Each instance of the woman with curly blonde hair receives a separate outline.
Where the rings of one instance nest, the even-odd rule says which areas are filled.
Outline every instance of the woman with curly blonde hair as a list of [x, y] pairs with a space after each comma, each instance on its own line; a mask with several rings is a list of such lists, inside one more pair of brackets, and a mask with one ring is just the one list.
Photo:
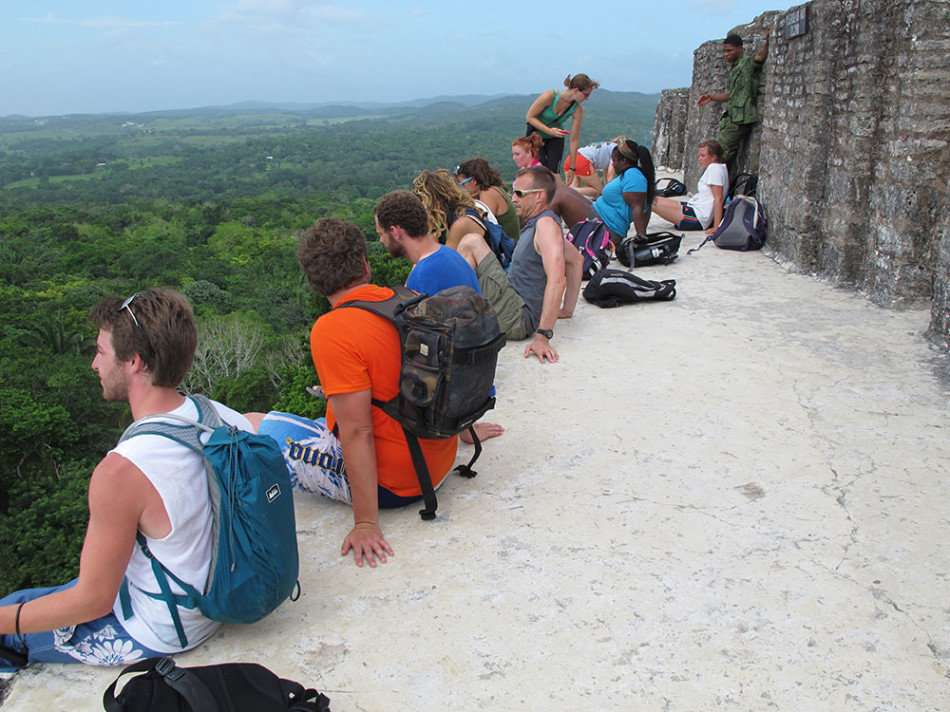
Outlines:
[[473, 198], [460, 186], [453, 175], [444, 168], [434, 171], [424, 170], [413, 182], [413, 192], [420, 198], [427, 212], [429, 234], [439, 242], [455, 250], [464, 235], [473, 233], [485, 237], [486, 228], [478, 216]]

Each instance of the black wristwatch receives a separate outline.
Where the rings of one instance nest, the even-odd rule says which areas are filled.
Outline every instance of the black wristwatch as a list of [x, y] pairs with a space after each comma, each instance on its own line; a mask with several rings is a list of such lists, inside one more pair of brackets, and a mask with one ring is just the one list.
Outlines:
[[535, 332], [549, 339], [552, 339], [554, 335], [554, 331], [550, 329], [539, 329]]

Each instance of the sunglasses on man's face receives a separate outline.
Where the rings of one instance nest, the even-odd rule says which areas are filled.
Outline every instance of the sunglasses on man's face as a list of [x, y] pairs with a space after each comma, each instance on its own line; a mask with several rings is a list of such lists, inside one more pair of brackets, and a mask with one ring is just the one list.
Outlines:
[[543, 189], [532, 189], [524, 190], [516, 189], [511, 192], [517, 197], [522, 198], [529, 194], [535, 193], [543, 191]]

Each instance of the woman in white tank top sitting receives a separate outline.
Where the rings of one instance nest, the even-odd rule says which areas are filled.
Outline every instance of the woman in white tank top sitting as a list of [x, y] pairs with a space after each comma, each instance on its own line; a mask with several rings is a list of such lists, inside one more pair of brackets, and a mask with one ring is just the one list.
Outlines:
[[681, 201], [672, 198], [656, 197], [653, 203], [653, 212], [671, 223], [678, 229], [684, 231], [705, 229], [707, 234], [713, 234], [719, 226], [724, 214], [724, 194], [729, 182], [727, 167], [723, 160], [723, 149], [717, 141], [708, 140], [698, 143], [698, 159], [700, 166], [704, 171], [698, 182], [696, 194], [688, 201]]

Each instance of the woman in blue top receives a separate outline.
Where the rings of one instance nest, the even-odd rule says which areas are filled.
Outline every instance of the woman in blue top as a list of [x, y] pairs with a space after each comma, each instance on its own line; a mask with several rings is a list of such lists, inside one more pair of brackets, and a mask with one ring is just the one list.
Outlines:
[[619, 244], [627, 235], [631, 222], [635, 226], [637, 234], [642, 235], [646, 233], [650, 210], [653, 201], [655, 189], [655, 170], [649, 150], [628, 139], [616, 145], [611, 156], [612, 164], [617, 176], [605, 186], [600, 196], [593, 204], [592, 217], [597, 217], [605, 223], [615, 244]]
[[[581, 105], [599, 85], [585, 74], [566, 77], [564, 82], [565, 90], [548, 90], [543, 93], [533, 102], [526, 115], [527, 129], [525, 136], [537, 132], [544, 141], [539, 153], [539, 161], [556, 174], [559, 170], [564, 149], [564, 137], [570, 135], [570, 155], [565, 177], [567, 184], [572, 183], [579, 143], [580, 132], [584, 113]], [[571, 131], [565, 130], [563, 125], [571, 117]]]

